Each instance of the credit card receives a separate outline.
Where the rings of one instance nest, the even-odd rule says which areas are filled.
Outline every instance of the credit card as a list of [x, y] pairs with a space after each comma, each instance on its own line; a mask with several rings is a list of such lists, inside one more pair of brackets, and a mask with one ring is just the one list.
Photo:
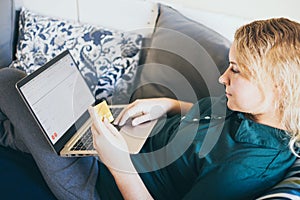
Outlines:
[[111, 122], [115, 119], [114, 118], [111, 112], [109, 107], [108, 106], [106, 101], [105, 100], [100, 103], [94, 106], [94, 108], [96, 112], [99, 116], [102, 121], [104, 117], [110, 122]]

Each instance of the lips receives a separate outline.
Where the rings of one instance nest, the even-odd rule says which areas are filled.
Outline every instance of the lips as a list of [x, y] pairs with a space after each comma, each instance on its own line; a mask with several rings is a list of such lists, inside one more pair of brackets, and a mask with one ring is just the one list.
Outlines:
[[225, 92], [226, 96], [231, 96], [233, 95], [228, 92]]

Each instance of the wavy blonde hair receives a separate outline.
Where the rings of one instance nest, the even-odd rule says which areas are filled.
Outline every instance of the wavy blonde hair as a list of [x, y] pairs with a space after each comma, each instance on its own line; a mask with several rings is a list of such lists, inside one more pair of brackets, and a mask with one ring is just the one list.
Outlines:
[[250, 79], [256, 81], [263, 88], [263, 79], [271, 79], [280, 96], [275, 103], [275, 109], [277, 109], [281, 118], [281, 124], [287, 131], [291, 138], [290, 146], [292, 151], [295, 153], [294, 148], [294, 144], [296, 141], [299, 145], [300, 139], [300, 24], [285, 18], [274, 18], [270, 19], [254, 21], [254, 22], [244, 25], [236, 31], [233, 44], [236, 49], [236, 60], [244, 74]]

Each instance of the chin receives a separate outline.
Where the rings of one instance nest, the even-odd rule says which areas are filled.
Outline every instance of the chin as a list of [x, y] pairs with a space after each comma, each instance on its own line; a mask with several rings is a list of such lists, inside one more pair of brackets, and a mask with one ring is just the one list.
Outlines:
[[229, 99], [227, 102], [227, 107], [231, 110], [235, 111], [239, 111], [239, 108], [238, 110], [237, 105], [236, 107], [234, 103], [232, 103]]

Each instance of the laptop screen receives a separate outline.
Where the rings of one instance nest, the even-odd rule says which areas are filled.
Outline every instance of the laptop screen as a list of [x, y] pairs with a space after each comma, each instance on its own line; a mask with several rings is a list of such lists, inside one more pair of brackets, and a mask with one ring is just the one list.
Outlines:
[[64, 53], [63, 55], [48, 63], [44, 67], [40, 72], [34, 72], [35, 74], [26, 81], [19, 88], [28, 105], [51, 142], [54, 145], [76, 122], [87, 110], [88, 106], [94, 104], [94, 97], [91, 92], [84, 79], [81, 75], [73, 59], [69, 53]]

